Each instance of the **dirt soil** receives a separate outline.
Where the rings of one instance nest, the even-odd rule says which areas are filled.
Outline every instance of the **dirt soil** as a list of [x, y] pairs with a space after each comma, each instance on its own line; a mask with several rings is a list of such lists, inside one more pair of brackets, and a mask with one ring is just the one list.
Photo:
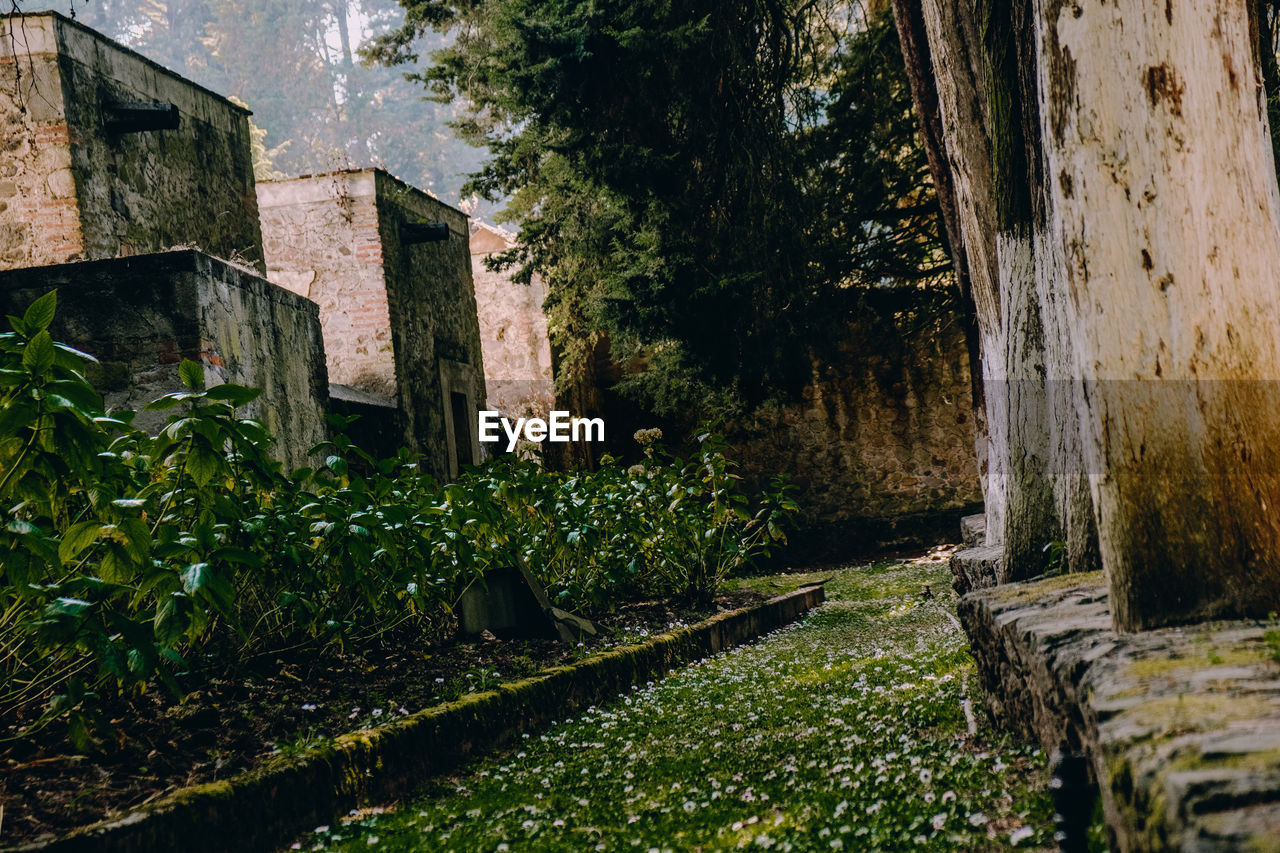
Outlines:
[[222, 677], [208, 677], [179, 702], [161, 688], [109, 704], [106, 710], [115, 738], [95, 755], [77, 755], [64, 736], [49, 728], [33, 737], [13, 738], [13, 732], [0, 731], [0, 848], [59, 835], [76, 827], [113, 817], [184, 786], [231, 777], [279, 754], [292, 754], [320, 744], [324, 739], [388, 721], [496, 684], [525, 677], [551, 666], [569, 663], [606, 648], [764, 600], [759, 592], [735, 591], [717, 598], [715, 609], [699, 611], [655, 602], [628, 605], [600, 621], [613, 633], [575, 647], [549, 640], [484, 640], [473, 643], [453, 642], [415, 647], [412, 642], [387, 643], [355, 653], [311, 651], [266, 657]]

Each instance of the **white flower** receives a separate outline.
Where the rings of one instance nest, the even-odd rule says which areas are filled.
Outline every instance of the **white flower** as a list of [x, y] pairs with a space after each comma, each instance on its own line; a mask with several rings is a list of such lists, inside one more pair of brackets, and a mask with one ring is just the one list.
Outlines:
[[1011, 833], [1010, 838], [1010, 844], [1016, 846], [1022, 841], [1032, 837], [1034, 834], [1034, 830], [1028, 826], [1023, 826]]
[[941, 831], [947, 820], [947, 815], [944, 813], [938, 813], [932, 817], [931, 824], [935, 831]]

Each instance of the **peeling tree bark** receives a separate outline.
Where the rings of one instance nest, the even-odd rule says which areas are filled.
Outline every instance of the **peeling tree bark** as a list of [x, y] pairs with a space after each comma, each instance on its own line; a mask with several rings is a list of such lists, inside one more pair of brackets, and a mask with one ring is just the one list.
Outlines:
[[[969, 46], [975, 41], [968, 0], [960, 0], [955, 6], [942, 0], [909, 0], [901, 5], [915, 7], [926, 35], [931, 65], [924, 73], [931, 75], [936, 84], [937, 109], [946, 158], [945, 173], [934, 182], [952, 187], [959, 244], [963, 249], [979, 336], [981, 380], [988, 392], [998, 391], [997, 384], [1005, 375], [1003, 347], [998, 345], [1000, 305], [996, 289], [997, 278], [994, 217], [990, 196], [990, 147], [982, 105], [978, 96], [975, 55]], [[1002, 542], [1007, 502], [1007, 395], [1000, 392], [984, 394], [987, 447], [985, 455], [984, 487], [988, 545]], [[921, 108], [922, 113], [935, 112], [931, 105]]]
[[1248, 4], [1223, 0], [1120, 0], [1102, 5], [1035, 0], [1043, 144], [1050, 197], [1049, 228], [1063, 263], [1061, 297], [1077, 368], [1085, 382], [1083, 450], [1096, 501], [1101, 555], [1110, 579], [1116, 627], [1129, 630], [1225, 615], [1265, 615], [1280, 602], [1280, 350], [1275, 322], [1280, 315], [1280, 200]]

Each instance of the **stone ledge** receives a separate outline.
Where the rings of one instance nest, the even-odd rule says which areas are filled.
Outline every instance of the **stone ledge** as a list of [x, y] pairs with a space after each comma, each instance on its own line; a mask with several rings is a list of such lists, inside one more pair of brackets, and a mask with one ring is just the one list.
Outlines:
[[1105, 581], [1098, 572], [1002, 586], [965, 595], [958, 610], [969, 636], [991, 713], [998, 723], [1038, 740], [1047, 750], [1063, 746], [1086, 757], [1100, 793], [1113, 849], [1121, 851], [1280, 851], [1280, 668], [1263, 636], [1268, 627], [1255, 621], [1220, 622], [1122, 635], [1112, 632]]
[[953, 575], [953, 588], [960, 596], [975, 590], [995, 587], [1004, 548], [998, 545], [984, 545], [957, 551], [952, 555], [949, 565]]
[[500, 745], [528, 731], [614, 697], [636, 685], [659, 678], [674, 668], [732, 648], [795, 620], [826, 599], [822, 586], [809, 586], [747, 608], [720, 614], [696, 625], [657, 636], [642, 644], [609, 650], [570, 666], [550, 668], [539, 675], [423, 711], [382, 727], [350, 733], [296, 757], [280, 758], [231, 779], [184, 788], [121, 816], [79, 829], [61, 838], [8, 849], [2, 853], [37, 851], [46, 853], [143, 853], [179, 850], [189, 853], [268, 851], [279, 847], [293, 836], [357, 806], [390, 800], [413, 791], [425, 778], [450, 770], [478, 751]]

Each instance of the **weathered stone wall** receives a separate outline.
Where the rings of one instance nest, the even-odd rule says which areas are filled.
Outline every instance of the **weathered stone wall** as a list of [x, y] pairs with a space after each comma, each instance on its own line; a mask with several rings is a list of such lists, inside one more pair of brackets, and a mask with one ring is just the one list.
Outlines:
[[957, 608], [973, 650], [988, 709], [996, 723], [1052, 749], [1060, 747], [1084, 759], [1098, 791], [1073, 790], [1067, 810], [1077, 812], [1079, 823], [1061, 828], [1082, 839], [1095, 793], [1100, 793], [1111, 850], [1133, 853], [1140, 851], [1217, 851], [1276, 850], [1280, 832], [1280, 675], [1269, 625], [1255, 620], [1218, 622], [1116, 635], [1106, 581], [1100, 571], [1064, 575], [1035, 582], [1006, 584], [965, 595]]
[[484, 362], [488, 406], [514, 417], [545, 417], [556, 404], [551, 350], [543, 304], [546, 298], [546, 287], [537, 275], [528, 285], [513, 281], [513, 271], [490, 271], [485, 264], [486, 259], [516, 245], [513, 236], [491, 225], [472, 223], [470, 248]]
[[[262, 250], [253, 175], [247, 111], [74, 22], [52, 12], [0, 17], [0, 116], [7, 143], [0, 152], [0, 269], [52, 264], [80, 258], [97, 259], [190, 247], [261, 268]], [[112, 104], [157, 102], [175, 104], [180, 115], [178, 129], [122, 132], [109, 125]]]
[[[325, 410], [327, 383], [317, 306], [249, 272], [195, 251], [185, 250], [125, 258], [0, 272], [0, 313], [20, 315], [32, 301], [54, 287], [59, 290], [59, 308], [51, 333], [57, 338], [99, 358], [89, 374], [110, 406], [137, 409], [164, 393], [182, 389], [177, 368], [184, 358], [203, 363], [208, 383], [233, 382], [263, 389], [263, 394], [245, 410], [268, 426], [279, 442], [276, 455], [290, 466], [307, 464], [307, 450], [326, 437]], [[151, 429], [163, 423], [167, 413], [139, 413], [137, 424]]]
[[864, 311], [848, 327], [839, 356], [815, 367], [814, 380], [803, 392], [802, 402], [782, 408], [766, 407], [731, 427], [728, 433], [745, 476], [758, 483], [779, 472], [788, 472], [798, 487], [804, 526], [892, 540], [895, 534], [884, 525], [944, 514], [952, 515], [981, 501], [974, 443], [971, 382], [963, 329], [948, 310], [914, 299], [910, 315], [886, 309]]
[[373, 173], [368, 170], [258, 184], [257, 190], [269, 280], [317, 303], [326, 345], [329, 381], [394, 401], [398, 392]]
[[[428, 470], [440, 477], [455, 477], [461, 462], [480, 462], [483, 452], [478, 439], [477, 412], [486, 406], [483, 359], [471, 265], [467, 215], [379, 170], [376, 174], [380, 232], [401, 397], [410, 436], [424, 455]], [[418, 243], [402, 239], [402, 226], [408, 223], [445, 223], [448, 227], [447, 241]], [[464, 396], [462, 427], [467, 428], [467, 436], [455, 435], [455, 420], [451, 415], [453, 393]], [[470, 459], [458, 459], [460, 452]]]
[[[465, 215], [377, 169], [363, 169], [262, 184], [259, 191], [269, 279], [319, 303], [331, 381], [394, 402], [400, 412], [404, 445], [424, 455], [426, 469], [439, 476], [454, 476], [460, 461], [479, 461], [481, 452], [476, 431], [476, 411], [485, 405], [483, 362]], [[405, 225], [426, 222], [447, 225], [447, 240], [418, 243], [403, 237]], [[465, 417], [453, 419], [454, 393], [465, 398]], [[456, 428], [466, 428], [468, 435], [455, 437]]]

